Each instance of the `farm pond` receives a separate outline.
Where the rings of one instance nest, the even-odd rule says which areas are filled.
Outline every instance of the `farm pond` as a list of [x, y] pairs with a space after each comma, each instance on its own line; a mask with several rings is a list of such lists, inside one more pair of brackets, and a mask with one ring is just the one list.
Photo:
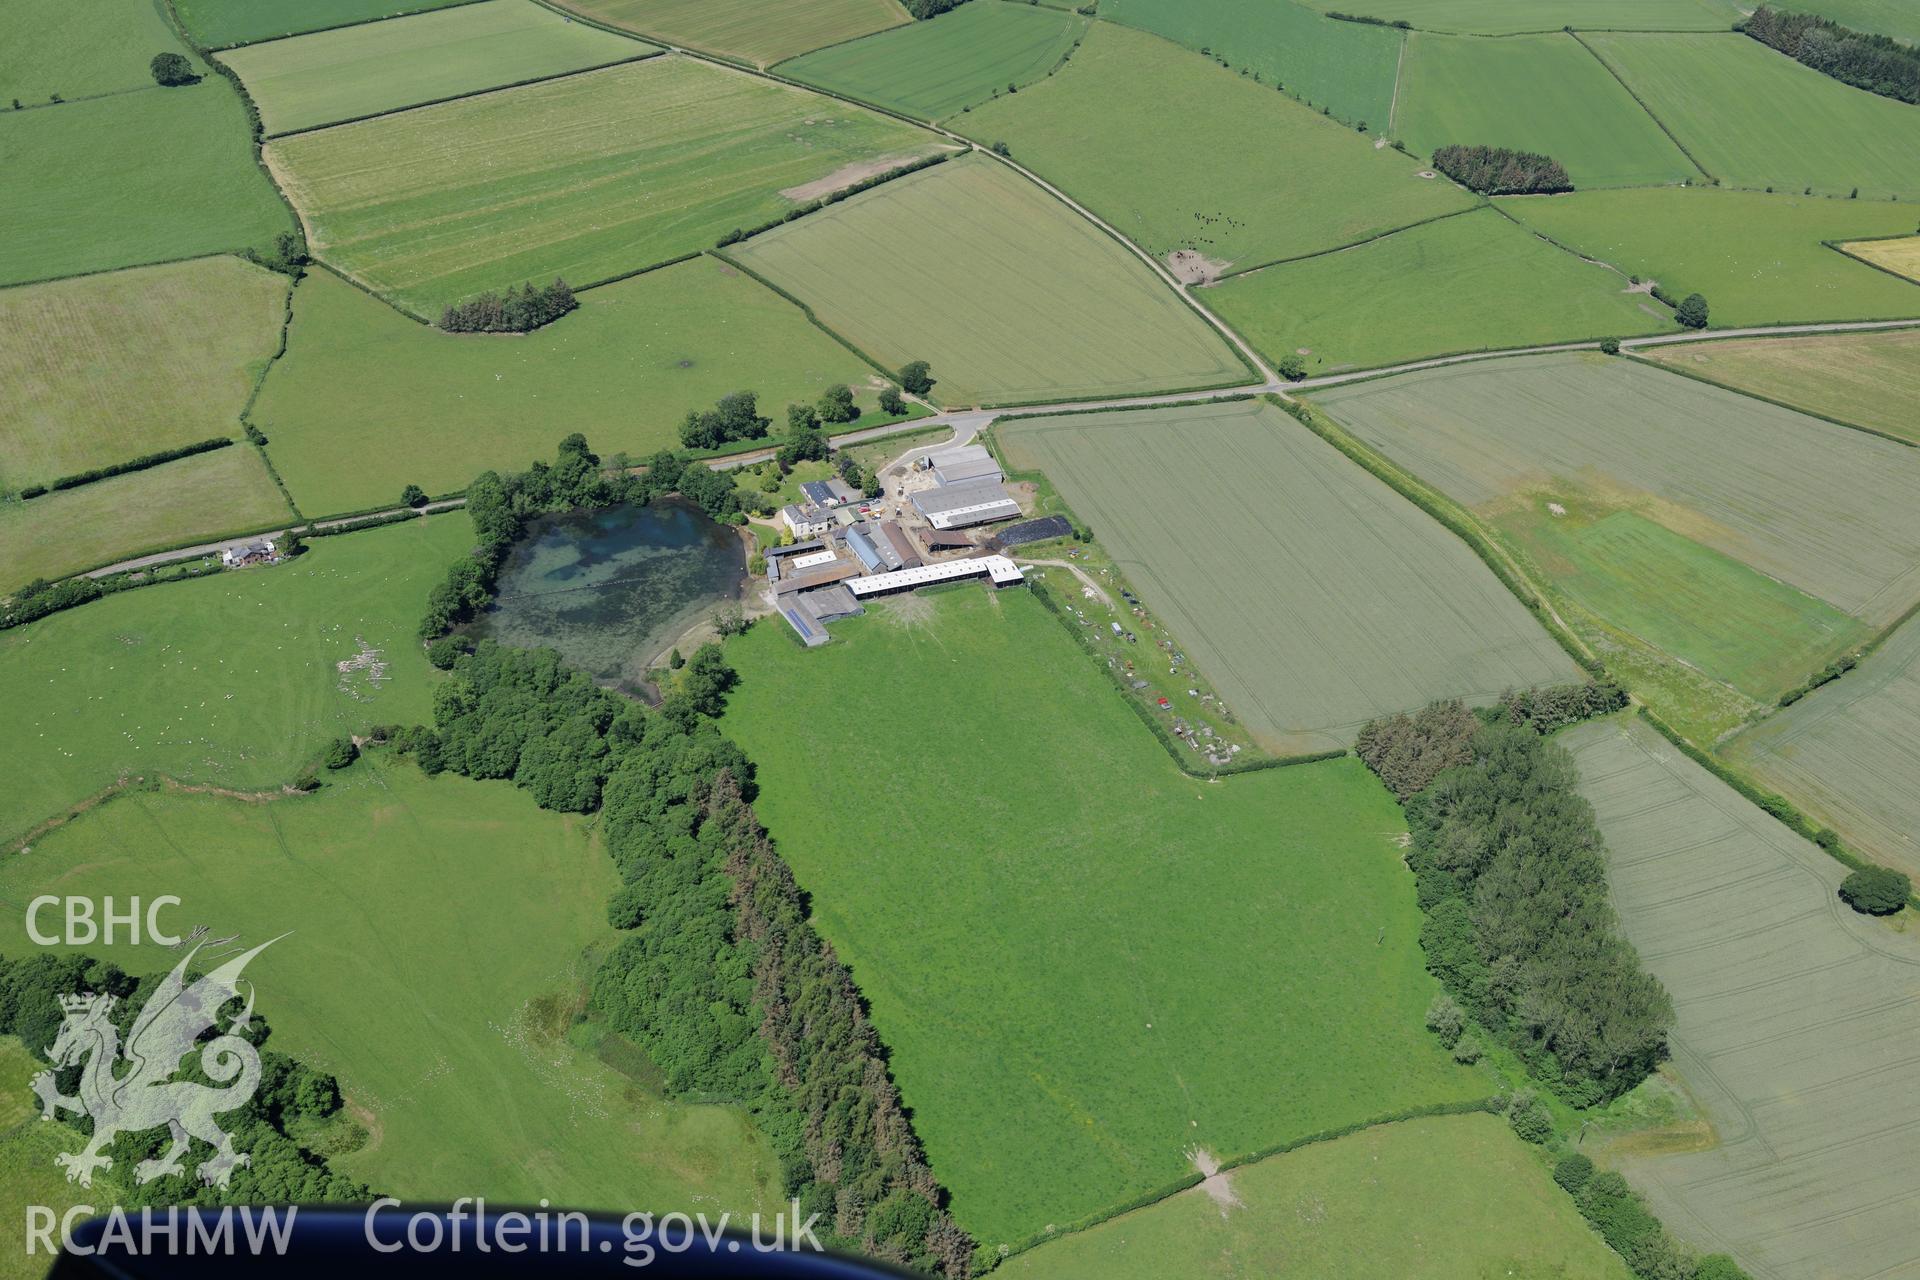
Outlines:
[[543, 517], [531, 522], [499, 574], [494, 604], [468, 629], [471, 635], [520, 648], [551, 647], [600, 682], [636, 695], [647, 695], [646, 670], [659, 655], [707, 612], [741, 598], [746, 582], [744, 543], [736, 529], [718, 524], [691, 503], [672, 497], [643, 506], [629, 505]]

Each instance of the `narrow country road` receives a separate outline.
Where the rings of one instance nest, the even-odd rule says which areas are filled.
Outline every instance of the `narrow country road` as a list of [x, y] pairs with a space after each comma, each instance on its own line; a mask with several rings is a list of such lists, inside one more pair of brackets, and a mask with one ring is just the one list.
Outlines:
[[[333, 529], [362, 520], [395, 515], [409, 508], [397, 507], [386, 511], [323, 519], [285, 527], [277, 530], [265, 530], [238, 538], [233, 538], [136, 557], [86, 572], [83, 576], [94, 578], [213, 555], [229, 547], [237, 546], [264, 538], [280, 538], [296, 529], [304, 530], [310, 527], [322, 530]], [[428, 503], [418, 509], [424, 514], [450, 510], [464, 506], [464, 498], [451, 498]]]

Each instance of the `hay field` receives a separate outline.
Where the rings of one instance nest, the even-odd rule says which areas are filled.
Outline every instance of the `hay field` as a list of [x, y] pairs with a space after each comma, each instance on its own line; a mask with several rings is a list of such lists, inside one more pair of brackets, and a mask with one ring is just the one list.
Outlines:
[[934, 149], [927, 134], [859, 108], [683, 57], [662, 57], [274, 141], [268, 158], [306, 218], [317, 254], [405, 307], [437, 316], [440, 307], [480, 292], [561, 275], [577, 287], [707, 247], [730, 228], [755, 226], [795, 206], [781, 191], [891, 157], [903, 161]]
[[1732, 740], [1723, 750], [1729, 759], [1747, 769], [1840, 832], [1869, 856], [1920, 878], [1920, 740], [1920, 625], [1909, 621], [1844, 679], [1823, 687]]
[[1816, 193], [1845, 196], [1856, 187], [1866, 199], [1911, 198], [1920, 192], [1920, 138], [1912, 106], [1847, 85], [1792, 60], [1742, 34], [1729, 32], [1707, 35], [1648, 35], [1596, 33], [1584, 37], [1711, 175], [1730, 185], [1799, 191], [1810, 185]]
[[1235, 351], [1127, 250], [1010, 168], [985, 158], [967, 157], [921, 171], [759, 236], [731, 251], [738, 260], [813, 307], [820, 320], [888, 368], [927, 358], [937, 381], [933, 394], [942, 404], [1003, 403], [1236, 385], [1253, 377]]
[[[178, 932], [201, 925], [252, 944], [291, 931], [247, 967], [276, 1047], [336, 1076], [360, 1123], [377, 1136], [335, 1161], [339, 1170], [397, 1197], [446, 1200], [471, 1193], [480, 1174], [488, 1192], [524, 1205], [546, 1196], [563, 1205], [629, 1210], [635, 1204], [711, 1204], [714, 1211], [771, 1208], [779, 1193], [776, 1156], [732, 1108], [681, 1106], [596, 1058], [583, 1028], [569, 1025], [594, 961], [588, 950], [613, 944], [603, 905], [619, 878], [581, 819], [542, 812], [518, 789], [449, 776], [427, 779], [414, 766], [375, 758], [329, 777], [320, 793], [254, 802], [207, 794], [134, 793], [97, 808], [47, 836], [0, 868], [0, 898], [17, 903], [50, 889], [100, 898], [175, 894]], [[86, 948], [137, 973], [164, 971], [180, 959], [172, 948], [119, 946]], [[9, 955], [27, 947], [21, 912], [12, 912], [3, 937]]]
[[1920, 282], [1920, 235], [1892, 239], [1861, 241], [1841, 246], [1846, 253], [1913, 281]]
[[1819, 334], [1760, 339], [1734, 339], [1642, 349], [1641, 354], [1664, 364], [1801, 408], [1920, 443], [1920, 418], [1913, 407], [1920, 402], [1920, 329], [1883, 332]]
[[1422, 155], [1448, 144], [1484, 144], [1545, 153], [1562, 163], [1576, 188], [1659, 185], [1700, 178], [1699, 171], [1614, 77], [1571, 36], [1564, 33], [1493, 40], [1417, 33], [1409, 37], [1393, 131]]
[[567, 0], [566, 6], [589, 18], [678, 45], [766, 67], [805, 52], [906, 23], [911, 19], [896, 0], [586, 0]]
[[[1474, 198], [1451, 183], [1421, 180], [1421, 162], [1390, 149], [1376, 149], [1355, 132], [1160, 38], [1100, 21], [1061, 71], [1041, 83], [957, 117], [949, 126], [983, 143], [1007, 141], [1016, 160], [1048, 179], [1158, 257], [1187, 249], [1215, 262], [1210, 274], [1325, 250], [1473, 205]], [[1230, 164], [1202, 138], [1258, 138], [1259, 145], [1239, 149]], [[1182, 104], [1177, 115], [1165, 110], [1168, 100]]]
[[[1726, 31], [1743, 13], [1732, 0], [1526, 0], [1522, 5], [1510, 0], [1369, 0], [1364, 13], [1391, 21], [1407, 20], [1417, 29], [1481, 35], [1502, 35], [1526, 32], [1555, 32], [1569, 26], [1579, 29], [1682, 31]], [[1339, 0], [1305, 0], [1311, 7], [1327, 10], [1343, 8]]]
[[1495, 1276], [1550, 1276], [1562, 1280], [1626, 1280], [1625, 1265], [1589, 1227], [1525, 1145], [1498, 1118], [1478, 1114], [1404, 1121], [1245, 1165], [1225, 1175], [1239, 1205], [1224, 1211], [1199, 1187], [1017, 1256], [996, 1271], [1011, 1280], [1154, 1280], [1179, 1273], [1221, 1280], [1258, 1280], [1278, 1276], [1419, 1276], [1429, 1280], [1481, 1280]]
[[182, 24], [204, 45], [216, 49], [375, 20], [462, 4], [471, 0], [173, 0]]
[[249, 123], [238, 95], [225, 80], [212, 76], [193, 86], [125, 94], [0, 115], [0, 151], [11, 174], [34, 174], [33, 180], [0, 182], [0, 285], [270, 245], [277, 233], [294, 229], [293, 218], [253, 159]]
[[780, 63], [779, 74], [919, 118], [937, 120], [1000, 95], [1012, 84], [1024, 87], [1052, 72], [1090, 25], [1085, 17], [1057, 9], [1005, 0], [975, 0], [947, 13]]
[[0, 403], [6, 404], [7, 429], [0, 433], [0, 492], [127, 460], [150, 452], [238, 432], [238, 417], [255, 380], [277, 348], [289, 285], [288, 278], [227, 256], [0, 291], [0, 332], [11, 336], [0, 344]]
[[[430, 670], [414, 635], [426, 593], [472, 541], [471, 522], [459, 512], [316, 541], [294, 562], [120, 593], [0, 634], [0, 699], [8, 707], [15, 740], [7, 787], [0, 791], [0, 839], [8, 843], [128, 774], [167, 775], [186, 782], [244, 789], [272, 788], [290, 780], [328, 738], [378, 722], [411, 724], [431, 720]], [[344, 681], [335, 664], [356, 657], [361, 642], [380, 651], [389, 673], [377, 687], [363, 675]]]
[[969, 587], [882, 603], [870, 616], [836, 624], [833, 644], [807, 652], [775, 628], [760, 625], [727, 647], [741, 678], [721, 726], [758, 764], [758, 810], [812, 901], [816, 926], [852, 968], [924, 1145], [961, 1222], [989, 1248], [1080, 1219], [1184, 1176], [1193, 1144], [1226, 1156], [1414, 1105], [1483, 1096], [1491, 1078], [1455, 1065], [1420, 1024], [1436, 986], [1421, 965], [1418, 907], [1394, 837], [1405, 825], [1387, 793], [1355, 759], [1248, 774], [1216, 786], [1184, 778], [1057, 619], [1025, 591]]
[[528, 0], [486, 0], [449, 9], [249, 46], [221, 56], [245, 81], [269, 134], [289, 132], [516, 83], [648, 56], [656, 48], [569, 20]]
[[65, 0], [8, 0], [6, 41], [0, 43], [0, 105], [17, 99], [30, 106], [45, 103], [53, 93], [69, 101], [87, 96], [136, 90], [157, 90], [148, 65], [155, 52], [184, 50], [153, 0], [96, 0], [80, 6]]
[[1576, 727], [1564, 733], [1608, 844], [1610, 888], [1627, 936], [1674, 998], [1678, 1017], [1671, 1040], [1676, 1068], [1718, 1137], [1718, 1146], [1678, 1154], [1613, 1155], [1673, 1232], [1703, 1250], [1728, 1249], [1753, 1273], [1789, 1279], [1904, 1274], [1920, 1266], [1920, 1149], [1911, 1140], [1920, 1105], [1911, 1083], [1920, 1065], [1919, 948], [1913, 935], [1851, 912], [1834, 894], [1846, 868], [1751, 805], [1640, 722], [1615, 720]]
[[1079, 518], [1087, 522], [1143, 597], [1256, 737], [1282, 755], [1347, 748], [1365, 720], [1447, 696], [1489, 702], [1504, 690], [1578, 679], [1578, 668], [1463, 542], [1276, 407], [1252, 402], [1037, 419], [1006, 424], [997, 433], [1010, 467], [1044, 472]]
[[1536, 356], [1419, 372], [1315, 394], [1328, 411], [1376, 448], [1466, 506], [1490, 509], [1517, 495], [1567, 488], [1647, 513], [1673, 529], [1877, 626], [1891, 622], [1920, 596], [1920, 472], [1920, 451], [1627, 361], [1573, 354]]
[[1401, 32], [1382, 27], [1333, 21], [1294, 0], [1105, 0], [1100, 17], [1157, 34], [1196, 51], [1206, 48], [1237, 70], [1245, 66], [1267, 85], [1284, 87], [1286, 92], [1350, 124], [1366, 123], [1375, 133], [1384, 131], [1390, 117], [1402, 42]]
[[1203, 300], [1273, 360], [1304, 348], [1310, 375], [1388, 365], [1425, 356], [1671, 330], [1670, 313], [1630, 287], [1619, 273], [1587, 263], [1534, 236], [1491, 209], [1480, 209], [1395, 233], [1351, 249], [1301, 259], [1230, 278], [1204, 292]]
[[1719, 327], [1838, 320], [1920, 317], [1920, 288], [1854, 261], [1823, 245], [1821, 241], [1910, 233], [1918, 215], [1912, 205], [1698, 188], [1587, 192], [1561, 196], [1502, 198], [1505, 212], [1578, 252], [1660, 284], [1679, 297], [1698, 290], [1710, 300], [1712, 323]]
[[303, 511], [342, 513], [394, 502], [407, 482], [437, 494], [458, 491], [483, 469], [516, 470], [550, 455], [559, 436], [578, 429], [604, 457], [624, 450], [637, 458], [678, 444], [677, 429], [684, 415], [738, 389], [756, 390], [763, 411], [783, 424], [786, 403], [813, 403], [827, 386], [843, 382], [856, 387], [861, 427], [892, 421], [877, 410], [872, 369], [806, 320], [798, 308], [738, 271], [704, 257], [584, 293], [578, 311], [530, 335], [452, 335], [425, 328], [324, 271], [309, 274], [297, 288], [287, 353], [271, 370], [250, 418], [269, 437], [268, 453]]
[[149, 551], [263, 528], [294, 516], [254, 447], [242, 443], [32, 499], [0, 503], [0, 591], [17, 588], [40, 577], [51, 580]]

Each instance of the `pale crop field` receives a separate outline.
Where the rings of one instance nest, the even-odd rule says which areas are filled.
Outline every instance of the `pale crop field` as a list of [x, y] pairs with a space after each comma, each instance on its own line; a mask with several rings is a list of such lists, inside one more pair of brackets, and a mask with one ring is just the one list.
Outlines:
[[1011, 467], [1044, 472], [1119, 563], [1142, 596], [1255, 736], [1282, 754], [1346, 748], [1365, 720], [1446, 697], [1489, 702], [1505, 690], [1579, 679], [1580, 670], [1465, 544], [1380, 481], [1275, 407], [1249, 400], [1217, 405], [1067, 416], [1008, 423], [998, 433]]
[[811, 306], [821, 321], [889, 369], [920, 358], [933, 365], [934, 395], [944, 404], [1003, 403], [1215, 387], [1249, 382], [1253, 376], [1234, 350], [1153, 273], [1111, 238], [1005, 165], [969, 156], [910, 175], [754, 238], [732, 252], [738, 260]]
[[1272, 361], [1302, 351], [1310, 375], [1386, 365], [1448, 353], [1672, 331], [1671, 315], [1613, 271], [1578, 259], [1486, 208], [1399, 231], [1348, 250], [1317, 255], [1226, 278], [1200, 296]]
[[[1015, 160], [1051, 181], [1158, 257], [1186, 249], [1214, 262], [1210, 274], [1325, 250], [1474, 205], [1474, 197], [1449, 182], [1421, 179], [1422, 162], [1386, 148], [1272, 90], [1164, 39], [1100, 21], [1061, 70], [1040, 83], [949, 120], [949, 127], [982, 143], [1007, 142]], [[1203, 139], [1256, 138], [1259, 144], [1236, 150], [1230, 163]], [[1181, 104], [1176, 116], [1165, 108], [1169, 100]]]
[[756, 391], [762, 412], [783, 422], [786, 403], [813, 403], [830, 384], [845, 383], [855, 388], [861, 428], [890, 420], [877, 410], [874, 371], [806, 319], [797, 307], [742, 273], [706, 256], [584, 293], [578, 311], [527, 335], [448, 334], [419, 325], [325, 271], [311, 272], [297, 287], [286, 355], [272, 367], [250, 417], [269, 439], [268, 454], [304, 512], [352, 512], [399, 501], [403, 485], [416, 482], [432, 495], [459, 491], [482, 470], [515, 471], [551, 454], [561, 435], [580, 430], [603, 457], [624, 451], [637, 458], [678, 445], [677, 429], [686, 413], [738, 390]]
[[1088, 18], [1059, 9], [1007, 0], [973, 0], [947, 13], [792, 59], [778, 66], [779, 74], [919, 118], [938, 119], [996, 97], [1014, 85], [1023, 87], [1051, 73], [1088, 29]]
[[1316, 393], [1329, 412], [1374, 447], [1467, 507], [1491, 508], [1525, 493], [1552, 492], [1556, 485], [1638, 509], [1683, 534], [1878, 626], [1895, 620], [1920, 594], [1920, 451], [1632, 362], [1581, 354], [1524, 357], [1420, 372]]
[[1582, 37], [1598, 52], [1709, 174], [1730, 185], [1753, 188], [1768, 185], [1797, 192], [1810, 185], [1815, 193], [1845, 196], [1855, 187], [1866, 199], [1909, 198], [1920, 193], [1920, 137], [1912, 106], [1850, 86], [1803, 65], [1740, 33], [1692, 35], [1597, 33]]
[[1615, 719], [1571, 728], [1560, 739], [1572, 750], [1607, 843], [1611, 893], [1627, 935], [1674, 998], [1673, 1063], [1718, 1139], [1712, 1147], [1671, 1154], [1598, 1154], [1619, 1162], [1671, 1230], [1698, 1249], [1731, 1251], [1751, 1273], [1787, 1280], [1905, 1274], [1920, 1266], [1920, 1151], [1910, 1134], [1920, 1122], [1920, 1094], [1911, 1085], [1920, 1066], [1920, 1021], [1913, 1018], [1920, 953], [1915, 934], [1851, 912], [1835, 895], [1845, 869], [1682, 755], [1643, 721]]
[[896, 0], [569, 0], [566, 6], [590, 18], [678, 45], [764, 66], [813, 50], [906, 23], [911, 19]]
[[[1363, 12], [1389, 21], [1408, 20], [1418, 29], [1481, 35], [1501, 35], [1525, 32], [1556, 32], [1569, 25], [1577, 29], [1684, 31], [1725, 31], [1743, 12], [1732, 0], [1526, 0], [1521, 4], [1510, 0], [1370, 0]], [[1312, 7], [1324, 10], [1343, 9], [1341, 0], [1306, 0]], [[1875, 3], [1881, 0], [1846, 0], [1853, 3]]]
[[0, 431], [0, 492], [205, 439], [238, 433], [238, 417], [254, 382], [277, 347], [289, 286], [288, 279], [233, 257], [217, 257], [0, 291], [0, 377], [0, 403], [6, 406], [7, 429]]
[[1497, 39], [1420, 34], [1409, 37], [1392, 132], [1423, 155], [1449, 144], [1500, 146], [1543, 153], [1562, 163], [1575, 187], [1656, 185], [1700, 178], [1699, 171], [1600, 62], [1568, 34]]
[[1641, 349], [1641, 354], [1664, 364], [1813, 412], [1920, 443], [1920, 331], [1898, 331], [1801, 335], [1773, 338], [1720, 340]]
[[527, 0], [487, 0], [430, 12], [253, 45], [220, 56], [245, 82], [269, 134], [300, 130], [530, 80], [650, 56], [658, 48], [571, 20]]
[[1573, 250], [1662, 285], [1677, 298], [1698, 290], [1709, 300], [1712, 324], [1723, 327], [1780, 323], [1920, 317], [1920, 287], [1857, 262], [1821, 242], [1911, 233], [1920, 214], [1911, 204], [1808, 196], [1695, 188], [1581, 191], [1562, 196], [1502, 198], [1499, 203], [1507, 213]]
[[424, 314], [483, 291], [561, 276], [577, 287], [707, 247], [728, 230], [774, 220], [797, 203], [780, 192], [893, 157], [902, 163], [936, 148], [923, 131], [818, 95], [681, 57], [662, 57], [277, 140], [266, 151], [305, 219], [317, 254], [394, 301]]
[[1869, 856], [1920, 878], [1920, 622], [1908, 622], [1854, 671], [1819, 689], [1728, 743], [1725, 754], [1840, 832]]
[[1920, 235], [1893, 239], [1865, 241], [1843, 245], [1847, 253], [1906, 278], [1920, 282]]
[[38, 578], [55, 579], [120, 559], [197, 541], [253, 531], [294, 517], [254, 446], [238, 444], [24, 501], [0, 503], [0, 590], [14, 589]]

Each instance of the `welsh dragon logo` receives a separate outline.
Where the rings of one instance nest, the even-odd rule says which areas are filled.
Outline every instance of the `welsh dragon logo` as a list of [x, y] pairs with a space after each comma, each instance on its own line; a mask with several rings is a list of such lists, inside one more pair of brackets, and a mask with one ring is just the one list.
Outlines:
[[238, 1033], [247, 1029], [253, 1006], [253, 985], [248, 981], [245, 1006], [224, 1031], [199, 1046], [199, 1067], [218, 1087], [171, 1079], [228, 1002], [238, 997], [243, 967], [276, 939], [270, 939], [189, 984], [185, 974], [199, 947], [195, 946], [163, 980], [136, 1017], [123, 1047], [112, 1018], [116, 997], [87, 993], [59, 997], [64, 1018], [47, 1057], [56, 1069], [83, 1062], [76, 1096], [59, 1094], [53, 1070], [39, 1072], [30, 1083], [43, 1108], [42, 1121], [53, 1119], [61, 1109], [92, 1118], [94, 1131], [83, 1150], [55, 1155], [69, 1181], [90, 1188], [95, 1169], [112, 1168], [112, 1158], [102, 1153], [118, 1135], [167, 1126], [172, 1143], [159, 1159], [142, 1160], [134, 1170], [139, 1184], [181, 1172], [191, 1136], [209, 1144], [215, 1153], [195, 1169], [203, 1183], [226, 1187], [235, 1168], [252, 1163], [249, 1155], [235, 1151], [231, 1137], [213, 1118], [247, 1103], [262, 1077], [258, 1051]]

